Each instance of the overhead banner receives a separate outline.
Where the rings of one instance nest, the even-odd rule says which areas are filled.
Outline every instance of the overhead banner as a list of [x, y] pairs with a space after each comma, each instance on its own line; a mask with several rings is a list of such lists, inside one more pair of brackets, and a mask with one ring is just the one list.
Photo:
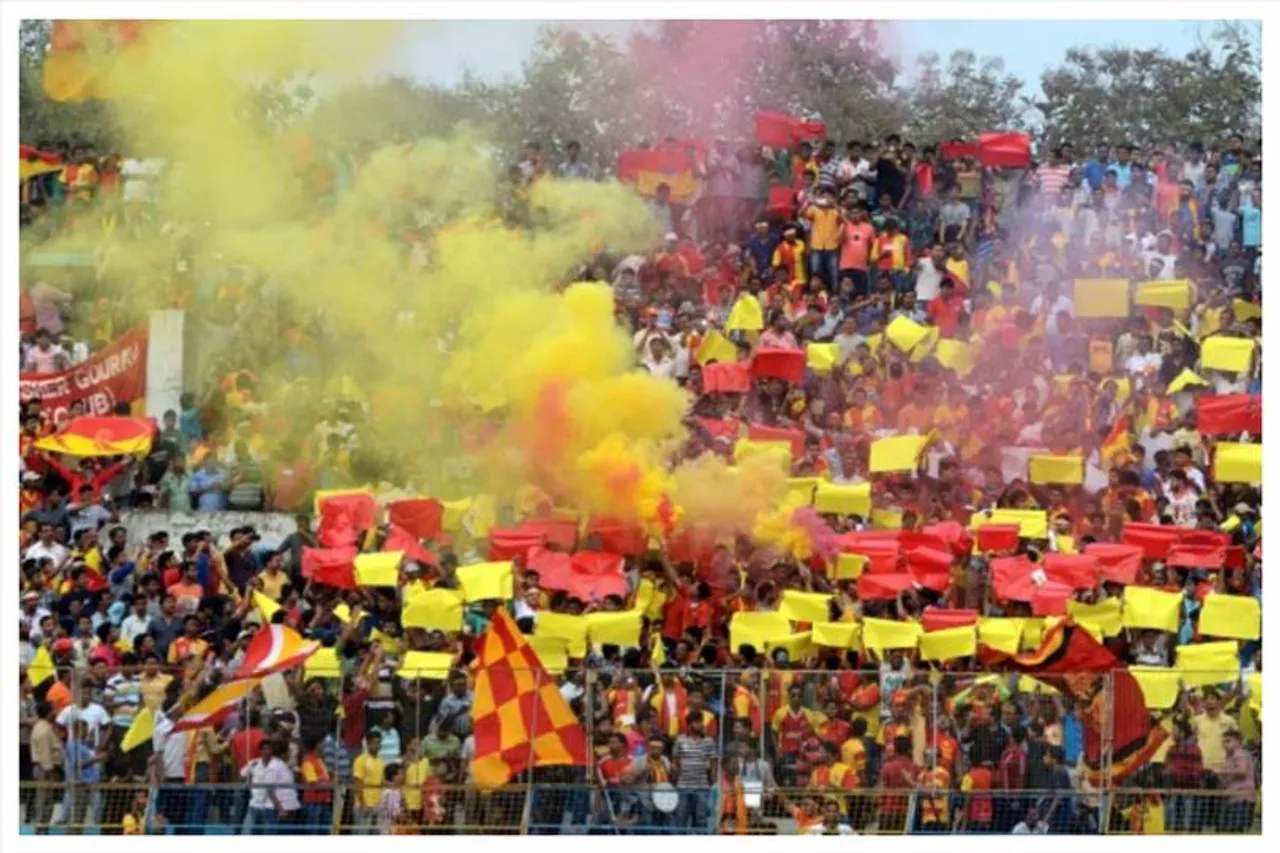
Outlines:
[[84, 401], [86, 415], [100, 416], [111, 415], [118, 402], [134, 403], [144, 398], [146, 393], [148, 329], [145, 325], [126, 333], [82, 363], [62, 372], [49, 374], [21, 373], [19, 379], [19, 398], [24, 403], [33, 398], [40, 398], [42, 410], [60, 424], [67, 419], [69, 407], [77, 400]]

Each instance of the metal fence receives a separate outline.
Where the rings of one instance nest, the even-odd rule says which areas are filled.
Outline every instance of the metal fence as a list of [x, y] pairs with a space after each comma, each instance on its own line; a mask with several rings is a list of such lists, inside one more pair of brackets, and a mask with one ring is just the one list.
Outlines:
[[[81, 738], [99, 760], [96, 774], [72, 766], [24, 772], [21, 797], [24, 831], [42, 833], [315, 834], [653, 834], [851, 832], [882, 834], [956, 832], [1150, 833], [1258, 831], [1257, 779], [1227, 786], [1217, 772], [1221, 749], [1205, 750], [1203, 774], [1191, 781], [1171, 773], [1169, 753], [1181, 743], [1181, 720], [1203, 696], [1207, 679], [1183, 678], [1169, 707], [1150, 712], [1130, 694], [1118, 699], [1112, 674], [1041, 676], [906, 670], [887, 665], [879, 671], [570, 669], [555, 679], [588, 734], [588, 766], [536, 768], [495, 791], [478, 790], [468, 776], [470, 721], [466, 675], [427, 680], [401, 678], [393, 669], [272, 676], [217, 728], [189, 733], [181, 756], [156, 752], [149, 741], [126, 753], [120, 747], [130, 718], [119, 696], [141, 694], [141, 706], [158, 712], [167, 702], [162, 673], [70, 671], [59, 675], [73, 700], [57, 717], [71, 738]], [[283, 787], [282, 806], [241, 777], [259, 739], [274, 741], [295, 782]], [[1260, 768], [1260, 722], [1239, 692], [1225, 691], [1226, 729], [1242, 731], [1251, 760]], [[1169, 743], [1135, 767], [1120, 742], [1149, 720], [1172, 734]], [[1015, 734], [1023, 735], [1027, 768], [1016, 791], [1003, 784], [999, 765]], [[75, 725], [76, 709], [97, 702], [109, 712], [113, 724], [93, 731]], [[915, 769], [911, 780], [893, 777], [894, 759]]]

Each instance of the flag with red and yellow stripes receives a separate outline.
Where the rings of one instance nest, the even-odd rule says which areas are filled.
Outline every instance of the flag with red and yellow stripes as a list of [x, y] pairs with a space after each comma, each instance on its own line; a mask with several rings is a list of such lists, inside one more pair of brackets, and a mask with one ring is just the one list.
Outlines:
[[528, 641], [508, 614], [500, 609], [480, 640], [475, 667], [474, 699], [471, 711], [476, 755], [472, 763], [473, 778], [481, 788], [497, 788], [528, 767], [587, 764], [586, 734], [560, 691], [555, 679], [548, 674]]
[[1111, 430], [1101, 444], [1100, 449], [1100, 457], [1104, 468], [1108, 469], [1119, 462], [1123, 462], [1131, 449], [1132, 437], [1130, 431], [1130, 416], [1126, 413], [1119, 416], [1114, 423]]

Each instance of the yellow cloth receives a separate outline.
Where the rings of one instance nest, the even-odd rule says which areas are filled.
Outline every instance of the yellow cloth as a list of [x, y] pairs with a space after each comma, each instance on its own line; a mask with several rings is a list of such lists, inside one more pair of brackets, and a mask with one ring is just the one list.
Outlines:
[[1239, 298], [1234, 298], [1232, 304], [1233, 313], [1237, 322], [1244, 322], [1253, 319], [1262, 320], [1262, 310], [1261, 306], [1255, 304]]
[[55, 669], [50, 655], [47, 649], [42, 646], [37, 651], [27, 669], [28, 681], [33, 688], [38, 686], [55, 676]]
[[569, 657], [581, 659], [586, 655], [588, 622], [584, 616], [541, 611], [537, 615], [534, 636], [563, 639], [566, 643], [566, 652]]
[[510, 600], [513, 594], [513, 569], [510, 561], [504, 562], [489, 562], [459, 567], [456, 573], [466, 601], [470, 602], [488, 600]]
[[1129, 281], [1122, 279], [1076, 279], [1074, 283], [1074, 295], [1075, 317], [1080, 319], [1093, 318], [1122, 318], [1130, 315], [1129, 296]]
[[731, 619], [729, 628], [730, 638], [730, 651], [735, 654], [741, 645], [750, 644], [759, 652], [764, 652], [769, 641], [784, 638], [791, 634], [790, 620], [780, 612], [737, 612]]
[[815, 510], [823, 514], [867, 516], [871, 510], [871, 483], [851, 484], [838, 484], [827, 482], [820, 482], [817, 486], [813, 501]]
[[1038, 484], [1060, 484], [1075, 485], [1083, 483], [1084, 477], [1083, 457], [1076, 455], [1064, 456], [1042, 455], [1032, 455], [1029, 460], [1028, 466], [1031, 482]]
[[710, 362], [733, 363], [737, 361], [737, 347], [718, 331], [713, 329], [708, 333], [699, 346], [695, 356], [698, 363], [704, 365]]
[[1009, 654], [1017, 654], [1020, 650], [1021, 640], [1023, 632], [1023, 623], [1021, 619], [1005, 617], [981, 617], [978, 622], [978, 638], [981, 643], [993, 649]]
[[1256, 342], [1250, 338], [1229, 337], [1222, 335], [1212, 335], [1201, 342], [1201, 368], [1239, 374], [1249, 370], [1251, 366]]
[[1124, 588], [1123, 626], [1129, 628], [1146, 628], [1174, 633], [1178, 632], [1182, 610], [1183, 593], [1179, 592], [1168, 592], [1148, 587], [1129, 585]]
[[1190, 307], [1192, 295], [1192, 286], [1189, 280], [1155, 280], [1138, 283], [1134, 298], [1134, 305], [1169, 308], [1175, 311], [1187, 311]]
[[914, 472], [918, 465], [920, 456], [929, 440], [929, 436], [902, 435], [878, 439], [872, 443], [870, 451], [869, 469], [871, 473]]
[[811, 630], [812, 643], [821, 646], [843, 649], [853, 649], [860, 632], [860, 624], [856, 622], [823, 622], [813, 622]]
[[270, 624], [273, 616], [277, 612], [281, 609], [280, 605], [266, 595], [254, 589], [252, 598], [254, 606], [261, 612], [263, 620], [265, 624]]
[[759, 300], [750, 293], [742, 293], [735, 302], [725, 322], [725, 330], [729, 332], [736, 331], [761, 331], [764, 327], [763, 312]]
[[942, 339], [937, 342], [934, 353], [938, 361], [943, 367], [953, 371], [961, 378], [965, 377], [972, 369], [974, 360], [972, 347], [969, 343], [953, 339]]
[[401, 627], [456, 632], [461, 630], [463, 622], [463, 597], [457, 592], [449, 589], [435, 588], [419, 594], [408, 600], [402, 608], [401, 619]]
[[986, 525], [1018, 525], [1020, 529], [1019, 535], [1023, 538], [1032, 539], [1045, 539], [1048, 535], [1048, 522], [1047, 513], [1042, 510], [1024, 510], [997, 508], [989, 516], [983, 513], [975, 513], [971, 520], [971, 528], [976, 529]]
[[616, 645], [623, 648], [639, 646], [642, 621], [642, 613], [638, 608], [629, 611], [615, 612], [595, 612], [587, 615], [588, 635], [592, 644], [597, 646]]
[[1094, 626], [1103, 637], [1113, 637], [1120, 633], [1122, 626], [1122, 608], [1120, 600], [1116, 598], [1110, 598], [1098, 604], [1086, 604], [1074, 601], [1069, 601], [1067, 607], [1068, 613], [1077, 623]]
[[340, 665], [335, 647], [322, 647], [307, 658], [304, 667], [304, 679], [309, 680], [313, 678], [338, 678], [341, 672]]
[[556, 675], [563, 674], [568, 666], [567, 641], [558, 637], [532, 635], [527, 638], [531, 647], [536, 654], [538, 659], [549, 674]]
[[870, 515], [870, 523], [872, 528], [878, 530], [902, 530], [904, 515], [904, 511], [897, 509], [873, 509]]
[[1179, 645], [1176, 650], [1176, 663], [1181, 675], [1183, 685], [1188, 688], [1232, 682], [1238, 679], [1240, 674], [1240, 666], [1238, 654], [1238, 645], [1235, 640]]
[[864, 647], [870, 650], [913, 649], [917, 646], [921, 632], [921, 626], [916, 622], [867, 618], [862, 621], [862, 638]]
[[782, 502], [784, 506], [794, 502], [805, 506], [813, 504], [815, 497], [815, 492], [819, 486], [820, 481], [818, 477], [790, 477], [787, 482], [788, 493]]
[[1217, 443], [1214, 453], [1214, 479], [1220, 483], [1236, 483], [1259, 484], [1262, 479], [1262, 445], [1243, 443]]
[[1180, 691], [1180, 674], [1178, 670], [1169, 668], [1132, 665], [1128, 669], [1141, 688], [1148, 710], [1167, 710], [1176, 704]]
[[150, 708], [141, 708], [136, 714], [131, 724], [127, 730], [121, 743], [121, 751], [127, 753], [142, 743], [150, 741], [154, 732], [155, 724], [154, 714]]
[[794, 622], [803, 622], [814, 623], [829, 620], [829, 604], [832, 598], [831, 594], [814, 593], [788, 589], [783, 591], [779, 612]]
[[397, 587], [399, 579], [399, 567], [404, 557], [404, 551], [358, 554], [354, 560], [356, 581], [359, 585], [369, 587]]
[[452, 666], [453, 654], [442, 652], [410, 651], [405, 654], [403, 662], [397, 672], [398, 677], [405, 679], [443, 680], [447, 677]]
[[1260, 602], [1251, 596], [1241, 596], [1215, 593], [1211, 593], [1206, 596], [1200, 616], [1199, 629], [1201, 635], [1242, 640], [1260, 640], [1261, 623]]
[[808, 343], [806, 349], [806, 363], [808, 368], [823, 374], [831, 372], [840, 360], [840, 351], [838, 345], [831, 343]]
[[1166, 394], [1171, 395], [1178, 393], [1189, 387], [1206, 387], [1210, 384], [1189, 368], [1184, 368], [1166, 388]]
[[837, 555], [833, 570], [833, 578], [839, 580], [857, 579], [862, 575], [869, 560], [865, 555], [842, 553]]
[[734, 462], [740, 462], [744, 459], [754, 455], [766, 455], [774, 457], [779, 465], [786, 472], [790, 473], [792, 448], [790, 442], [784, 441], [754, 441], [746, 438], [737, 440], [734, 446]]
[[909, 353], [929, 335], [929, 329], [903, 315], [899, 315], [892, 320], [884, 330], [885, 337], [903, 353]]
[[921, 634], [919, 638], [919, 646], [921, 657], [926, 660], [943, 661], [972, 655], [976, 653], [977, 636], [974, 626], [961, 626]]

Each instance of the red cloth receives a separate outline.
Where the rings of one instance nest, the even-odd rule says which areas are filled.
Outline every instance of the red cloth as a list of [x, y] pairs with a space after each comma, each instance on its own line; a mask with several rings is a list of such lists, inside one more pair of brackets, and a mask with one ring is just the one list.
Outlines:
[[302, 575], [316, 583], [323, 584], [341, 589], [353, 590], [358, 588], [355, 579], [355, 570], [354, 561], [358, 552], [355, 547], [348, 546], [333, 549], [303, 548], [302, 555]]
[[948, 609], [929, 606], [924, 609], [921, 619], [921, 624], [924, 631], [929, 632], [972, 625], [976, 625], [979, 615], [978, 610], [966, 609]]
[[1226, 549], [1220, 546], [1210, 545], [1175, 545], [1169, 549], [1165, 562], [1168, 567], [1178, 568], [1221, 569], [1226, 561]]
[[892, 573], [868, 574], [864, 573], [859, 579], [857, 585], [857, 591], [860, 598], [866, 600], [894, 600], [899, 593], [912, 588], [915, 579], [911, 574], [904, 572], [894, 572]]
[[920, 533], [934, 537], [940, 541], [957, 557], [963, 557], [971, 553], [973, 542], [972, 538], [959, 521], [946, 521], [925, 526]]
[[773, 148], [796, 148], [801, 142], [821, 140], [826, 136], [826, 124], [823, 120], [807, 121], [788, 114], [770, 111], [756, 112], [755, 131], [756, 140], [761, 144]]
[[1067, 616], [1067, 602], [1071, 599], [1073, 590], [1070, 586], [1056, 581], [1051, 580], [1037, 587], [1033, 594], [1031, 602], [1033, 615], [1038, 616]]
[[1134, 545], [1142, 548], [1145, 559], [1163, 560], [1172, 546], [1180, 541], [1179, 528], [1154, 524], [1138, 523], [1127, 523], [1123, 525], [1121, 539], [1124, 544]]
[[406, 557], [422, 565], [437, 566], [437, 561], [434, 555], [423, 546], [413, 534], [392, 522], [383, 550], [387, 552], [403, 551]]
[[647, 537], [639, 527], [627, 525], [612, 519], [600, 518], [590, 520], [585, 531], [587, 536], [595, 535], [599, 541], [601, 549], [608, 552], [632, 556], [643, 555], [647, 550]]
[[751, 363], [751, 372], [757, 377], [776, 378], [798, 385], [804, 382], [806, 354], [801, 350], [779, 349], [767, 349], [761, 348], [755, 354]]
[[751, 388], [752, 362], [739, 362], [737, 363], [717, 363], [705, 365], [702, 369], [703, 393], [748, 393]]
[[318, 502], [320, 519], [317, 528], [317, 540], [327, 548], [337, 548], [357, 545], [359, 533], [376, 525], [380, 509], [376, 500], [366, 492], [325, 497]]
[[984, 525], [976, 531], [977, 546], [980, 551], [987, 552], [995, 552], [1010, 551], [1017, 548], [1020, 536], [1020, 525]]
[[950, 569], [953, 556], [948, 552], [920, 546], [907, 552], [908, 569], [911, 576], [921, 587], [944, 594], [950, 585]]
[[500, 561], [525, 558], [531, 550], [546, 545], [546, 539], [541, 533], [525, 531], [519, 528], [507, 529], [499, 529], [495, 528], [490, 531], [489, 542], [488, 559], [492, 561]]
[[571, 549], [576, 545], [578, 526], [576, 520], [555, 518], [551, 519], [533, 519], [524, 521], [518, 529], [524, 532], [540, 535], [549, 543], [565, 549]]
[[699, 417], [694, 421], [714, 438], [723, 438], [733, 441], [737, 438], [741, 424], [738, 420], [729, 418], [723, 419], [715, 419]]
[[770, 442], [790, 442], [793, 460], [803, 458], [804, 454], [805, 437], [804, 433], [797, 429], [784, 429], [765, 426], [757, 424], [748, 424], [748, 437], [751, 441]]
[[874, 538], [862, 533], [850, 533], [837, 536], [837, 546], [841, 552], [859, 554], [868, 558], [866, 572], [870, 574], [882, 574], [898, 572], [902, 558], [902, 546], [896, 539], [882, 538]]
[[980, 164], [985, 168], [999, 167], [1012, 168], [1027, 168], [1030, 164], [1030, 140], [1028, 134], [1015, 132], [990, 132], [981, 134], [978, 141], [979, 150], [978, 155]]
[[1262, 433], [1262, 396], [1245, 394], [1213, 395], [1200, 394], [1196, 399], [1197, 429], [1204, 435], [1214, 436], [1235, 434], [1247, 432], [1260, 437]]
[[1035, 585], [1030, 577], [1035, 565], [1025, 555], [993, 559], [990, 563], [992, 589], [999, 599], [1030, 603], [1034, 597]]
[[944, 160], [953, 160], [965, 158], [977, 158], [979, 154], [979, 144], [975, 141], [943, 142], [939, 147], [939, 156]]
[[443, 509], [441, 502], [434, 499], [412, 499], [391, 502], [387, 506], [389, 523], [400, 527], [418, 539], [432, 539], [437, 536], [441, 528]]
[[767, 206], [767, 213], [786, 219], [794, 218], [796, 211], [796, 192], [792, 187], [785, 185], [774, 185], [769, 187]]
[[1046, 576], [1051, 580], [1059, 582], [1073, 589], [1087, 590], [1097, 587], [1099, 583], [1100, 567], [1096, 557], [1086, 554], [1081, 555], [1049, 554], [1044, 559], [1043, 565]]
[[1084, 553], [1097, 559], [1101, 569], [1103, 579], [1109, 582], [1128, 585], [1135, 583], [1144, 558], [1144, 553], [1141, 547], [1134, 545], [1103, 543], [1091, 543], [1085, 547]]

